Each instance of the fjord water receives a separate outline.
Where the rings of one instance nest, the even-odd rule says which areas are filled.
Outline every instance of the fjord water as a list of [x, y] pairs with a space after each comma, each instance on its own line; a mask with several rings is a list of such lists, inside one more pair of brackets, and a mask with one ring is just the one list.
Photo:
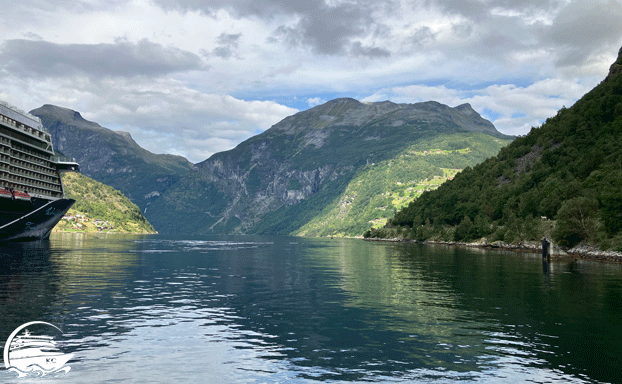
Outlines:
[[[352, 239], [313, 239], [282, 237], [229, 237], [176, 238], [163, 236], [127, 237], [54, 233], [49, 242], [0, 245], [0, 335], [3, 341], [21, 324], [36, 320], [57, 324], [64, 332], [59, 344], [63, 352], [74, 353], [69, 372], [62, 377], [37, 379], [61, 383], [291, 383], [334, 382], [447, 383], [466, 382], [497, 383], [535, 382], [540, 383], [622, 382], [622, 266], [577, 260], [543, 262], [538, 255], [432, 246], [370, 242]], [[7, 370], [0, 370], [0, 382], [26, 382]]]

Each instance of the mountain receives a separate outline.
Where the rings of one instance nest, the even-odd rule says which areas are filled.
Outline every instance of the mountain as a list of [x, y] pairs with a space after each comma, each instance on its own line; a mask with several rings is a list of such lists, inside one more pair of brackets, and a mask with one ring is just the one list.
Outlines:
[[69, 172], [62, 175], [63, 184], [67, 197], [77, 200], [74, 205], [54, 229], [54, 231], [87, 232], [102, 231], [120, 233], [156, 233], [153, 228], [140, 212], [139, 208], [119, 191], [76, 172]]
[[501, 148], [511, 141], [493, 137], [485, 133], [466, 133], [441, 134], [433, 138], [410, 146], [400, 154], [388, 160], [366, 166], [351, 180], [339, 199], [326, 206], [321, 213], [292, 234], [307, 236], [361, 236], [371, 225], [381, 226], [394, 216], [396, 210], [400, 210], [424, 192], [438, 188], [442, 183], [453, 178], [459, 171], [468, 166], [473, 166], [498, 153]]
[[[467, 104], [452, 108], [436, 102], [409, 104], [396, 104], [391, 102], [365, 103], [343, 97], [286, 118], [266, 131], [245, 141], [232, 150], [215, 154], [208, 159], [195, 165], [194, 170], [169, 188], [151, 203], [147, 212], [148, 218], [160, 232], [183, 233], [234, 233], [291, 234], [311, 221], [331, 205], [339, 201], [353, 179], [364, 172], [413, 150], [433, 149], [425, 144], [445, 135], [458, 135], [444, 144], [454, 144], [438, 150], [467, 150], [469, 135], [480, 135], [495, 144], [491, 152], [477, 158], [476, 163], [493, 154], [510, 138], [499, 133], [490, 122], [484, 119]], [[419, 176], [411, 174], [409, 181], [443, 173], [439, 166], [427, 164]], [[480, 150], [473, 148], [473, 153], [481, 154]]]
[[140, 147], [127, 132], [116, 132], [84, 119], [79, 112], [51, 105], [45, 105], [29, 113], [41, 118], [43, 124], [51, 133], [54, 149], [77, 160], [83, 174], [119, 190], [144, 211], [148, 204], [192, 169], [192, 164], [181, 156], [154, 154]]
[[551, 236], [560, 245], [570, 247], [580, 244], [595, 244], [604, 249], [622, 250], [622, 48], [604, 80], [569, 108], [562, 108], [556, 115], [500, 151], [497, 156], [458, 174], [453, 181], [446, 183], [435, 191], [426, 193], [395, 215], [386, 228], [367, 232], [366, 236], [404, 236], [419, 239], [440, 239], [456, 241], [468, 241], [485, 237], [490, 241], [520, 242], [527, 240], [539, 240], [544, 236]]

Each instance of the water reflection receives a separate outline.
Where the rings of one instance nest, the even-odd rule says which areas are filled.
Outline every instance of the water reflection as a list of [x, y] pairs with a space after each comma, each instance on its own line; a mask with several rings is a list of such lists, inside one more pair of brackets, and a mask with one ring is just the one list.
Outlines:
[[10, 320], [0, 327], [5, 338], [16, 326], [33, 319], [62, 323], [69, 350], [77, 355], [67, 382], [95, 382], [103, 371], [108, 381], [168, 382], [172, 378], [188, 381], [235, 382], [301, 382], [322, 380], [345, 381], [506, 381], [587, 382], [620, 380], [616, 369], [622, 349], [620, 297], [622, 282], [620, 266], [580, 262], [543, 264], [538, 256], [415, 245], [370, 243], [364, 241], [252, 237], [224, 237], [183, 239], [149, 236], [124, 238], [58, 234], [45, 244], [22, 245], [2, 252], [4, 262], [0, 276], [1, 316]]
[[[36, 319], [46, 315], [45, 309], [54, 299], [58, 291], [57, 278], [57, 271], [49, 261], [50, 247], [48, 242], [30, 242], [28, 243], [7, 243], [0, 245], [0, 294], [0, 318], [6, 327], [12, 330], [23, 323], [22, 319]], [[4, 341], [10, 333], [3, 332]]]
[[[451, 255], [438, 255], [424, 264], [427, 274], [432, 274], [451, 285], [447, 291], [459, 298], [456, 308], [470, 314], [468, 327], [487, 337], [483, 341], [488, 352], [499, 355], [497, 362], [511, 360], [518, 361], [522, 367], [558, 371], [576, 378], [618, 382], [622, 378], [615, 366], [620, 360], [612, 355], [621, 353], [622, 331], [620, 304], [622, 288], [620, 276], [621, 266], [616, 264], [603, 264], [584, 261], [558, 262], [547, 263], [548, 278], [542, 279], [541, 256], [519, 254], [502, 257], [495, 253], [478, 255], [468, 250], [454, 249]], [[415, 252], [402, 249], [400, 257], [417, 259]], [[452, 261], [444, 260], [451, 257]]]

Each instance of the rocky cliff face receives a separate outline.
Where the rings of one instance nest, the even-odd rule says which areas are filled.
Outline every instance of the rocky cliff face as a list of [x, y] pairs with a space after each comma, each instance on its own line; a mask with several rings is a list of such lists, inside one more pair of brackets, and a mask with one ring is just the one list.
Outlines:
[[149, 200], [146, 196], [150, 193], [158, 194], [162, 193], [183, 175], [190, 171], [192, 164], [182, 157], [169, 155], [156, 155], [140, 147], [127, 132], [116, 132], [84, 119], [79, 112], [51, 105], [45, 105], [29, 113], [41, 118], [43, 125], [49, 129], [55, 150], [74, 158], [80, 165], [82, 173], [92, 178], [122, 191], [127, 197], [144, 210]]
[[[289, 117], [276, 124], [265, 132], [242, 143], [232, 150], [216, 154], [195, 166], [195, 171], [156, 200], [149, 209], [164, 213], [167, 209], [169, 214], [149, 218], [158, 231], [171, 232], [191, 230], [200, 233], [290, 233], [319, 213], [329, 202], [338, 197], [358, 170], [367, 165], [391, 158], [412, 143], [443, 133], [462, 132], [481, 132], [498, 137], [503, 137], [490, 122], [484, 119], [467, 104], [452, 108], [436, 102], [412, 104], [397, 104], [389, 102], [364, 103], [351, 99], [337, 99]], [[169, 220], [171, 216], [179, 216], [183, 212], [202, 212], [195, 218], [185, 218], [183, 223]]]

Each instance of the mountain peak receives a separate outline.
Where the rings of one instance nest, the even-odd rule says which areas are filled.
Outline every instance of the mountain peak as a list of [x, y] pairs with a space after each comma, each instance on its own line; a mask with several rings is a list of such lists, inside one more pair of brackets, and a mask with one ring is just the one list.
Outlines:
[[[396, 103], [387, 100], [378, 102], [363, 102], [350, 98], [338, 98], [291, 116], [274, 125], [269, 131], [284, 131], [289, 134], [294, 135], [304, 132], [305, 135], [311, 137], [313, 143], [321, 146], [329, 131], [341, 127], [359, 128], [372, 124], [378, 127], [393, 127], [405, 125], [416, 126], [422, 123], [428, 124], [433, 121], [440, 126], [452, 126], [456, 129], [474, 132], [481, 132], [498, 137], [511, 138], [497, 131], [491, 122], [485, 119], [467, 103], [452, 108], [436, 101], [429, 101], [410, 104], [406, 103]], [[320, 135], [322, 139], [318, 139]]]
[[343, 98], [337, 98], [329, 101], [325, 103], [325, 105], [342, 104], [349, 104], [356, 105], [361, 104], [361, 102], [357, 100], [352, 98], [345, 97]]
[[30, 111], [30, 113], [41, 118], [42, 120], [59, 121], [66, 123], [78, 124], [86, 126], [101, 128], [102, 127], [98, 124], [87, 120], [82, 117], [80, 113], [74, 110], [49, 104], [46, 104], [41, 107]]
[[476, 113], [477, 113], [472, 107], [469, 103], [465, 103], [455, 107], [455, 109], [461, 112], [469, 114]]
[[129, 132], [125, 131], [112, 131], [116, 134], [120, 136], [127, 142], [132, 145], [139, 147], [140, 147], [135, 141]]
[[353, 110], [357, 110], [366, 105], [355, 99], [351, 98], [338, 98], [334, 99], [310, 109], [309, 111], [319, 111], [324, 114], [333, 115], [338, 115], [346, 111]]

